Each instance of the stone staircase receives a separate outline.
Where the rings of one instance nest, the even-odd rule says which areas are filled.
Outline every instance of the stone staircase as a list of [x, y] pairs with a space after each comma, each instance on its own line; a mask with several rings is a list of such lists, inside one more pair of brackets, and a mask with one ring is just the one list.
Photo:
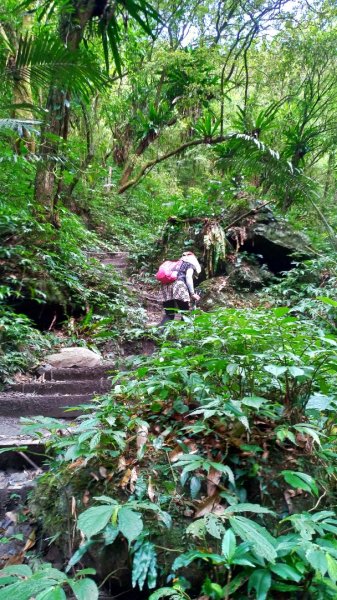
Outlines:
[[[45, 445], [48, 439], [48, 434], [41, 432], [39, 439], [23, 434], [20, 418], [27, 417], [42, 416], [62, 419], [66, 427], [71, 426], [71, 422], [81, 411], [77, 409], [65, 412], [68, 407], [77, 407], [82, 404], [88, 403], [97, 395], [101, 395], [109, 391], [111, 387], [109, 375], [114, 369], [114, 364], [109, 363], [90, 368], [45, 368], [41, 376], [26, 382], [10, 384], [0, 395], [0, 524], [6, 511], [15, 509], [17, 505], [24, 501], [29, 491], [34, 485], [34, 480], [44, 462], [43, 457]], [[1, 450], [18, 448], [2, 453]]]
[[[33, 481], [44, 459], [36, 457], [39, 453], [43, 454], [48, 435], [43, 432], [38, 440], [22, 433], [21, 417], [45, 416], [64, 420], [65, 427], [69, 427], [74, 418], [80, 414], [79, 405], [90, 403], [94, 397], [108, 392], [111, 387], [109, 376], [116, 369], [112, 362], [104, 362], [94, 367], [84, 367], [52, 368], [48, 365], [39, 371], [40, 375], [26, 381], [9, 384], [0, 394], [0, 517], [7, 510], [15, 509], [16, 501], [10, 501], [11, 494], [16, 493], [23, 501], [27, 492], [33, 485]], [[151, 297], [142, 286], [135, 286], [128, 278], [129, 257], [127, 252], [98, 252], [89, 254], [98, 259], [102, 264], [111, 265], [125, 278], [124, 285], [134, 291], [135, 287], [150, 320], [156, 311], [160, 314], [160, 308], [156, 299]], [[142, 345], [141, 353], [148, 354], [153, 352], [154, 346], [153, 341], [145, 339]], [[1, 454], [1, 450], [13, 447], [18, 449]], [[24, 453], [19, 449], [24, 447]], [[155, 314], [155, 319], [160, 317]]]
[[[80, 411], [74, 408], [82, 404], [89, 403], [95, 395], [101, 395], [109, 391], [111, 385], [108, 377], [115, 367], [111, 362], [91, 368], [46, 368], [41, 376], [27, 382], [11, 384], [0, 394], [0, 448], [7, 444], [6, 439], [13, 441], [14, 437], [20, 436], [20, 417], [42, 416], [72, 420]], [[74, 410], [65, 412], [68, 407], [73, 407]]]

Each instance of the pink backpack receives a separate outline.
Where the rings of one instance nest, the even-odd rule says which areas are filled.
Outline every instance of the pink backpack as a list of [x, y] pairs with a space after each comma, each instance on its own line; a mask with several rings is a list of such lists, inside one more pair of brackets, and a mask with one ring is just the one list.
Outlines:
[[177, 277], [182, 261], [178, 260], [179, 261], [165, 261], [161, 264], [157, 273], [156, 278], [161, 284], [166, 285], [176, 281]]

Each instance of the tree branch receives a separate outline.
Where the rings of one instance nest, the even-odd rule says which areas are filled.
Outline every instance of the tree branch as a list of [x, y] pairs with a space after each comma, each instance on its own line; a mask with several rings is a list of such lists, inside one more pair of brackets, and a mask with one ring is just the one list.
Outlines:
[[215, 138], [211, 138], [207, 137], [202, 139], [198, 139], [187, 142], [178, 147], [173, 150], [158, 157], [157, 158], [147, 162], [140, 170], [136, 177], [120, 186], [118, 193], [121, 194], [131, 187], [137, 184], [144, 175], [152, 168], [156, 165], [174, 156], [183, 152], [187, 149], [193, 147], [205, 144], [211, 145], [227, 141], [234, 135], [232, 133], [227, 135], [221, 135]]

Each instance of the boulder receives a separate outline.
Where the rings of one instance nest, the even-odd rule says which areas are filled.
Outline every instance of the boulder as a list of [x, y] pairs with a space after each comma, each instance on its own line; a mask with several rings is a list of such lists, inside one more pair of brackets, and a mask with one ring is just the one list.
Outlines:
[[239, 244], [239, 253], [244, 252], [247, 254], [255, 256], [259, 259], [260, 263], [266, 265], [272, 273], [277, 274], [290, 270], [294, 265], [294, 260], [302, 261], [311, 258], [313, 254], [308, 238], [301, 232], [297, 231], [286, 221], [282, 219], [274, 219], [267, 222], [262, 221], [264, 215], [259, 214], [254, 217], [254, 221], [248, 224], [246, 223], [240, 227], [234, 227], [227, 232], [228, 238], [237, 241], [238, 237], [242, 237]]
[[233, 308], [252, 307], [258, 305], [259, 300], [255, 294], [248, 290], [240, 291], [236, 290], [231, 284], [230, 280], [230, 276], [219, 276], [204, 280], [198, 288], [201, 298], [198, 307], [206, 311], [215, 309], [220, 307]]
[[[227, 213], [222, 213], [214, 217], [193, 217], [183, 218], [173, 217], [169, 218], [158, 243], [155, 256], [156, 266], [163, 260], [178, 257], [183, 250], [193, 250], [198, 257], [203, 268], [199, 284], [203, 279], [215, 276], [231, 275], [231, 282], [234, 287], [236, 275], [239, 288], [252, 289], [268, 285], [271, 281], [271, 275], [281, 275], [294, 267], [294, 261], [302, 261], [312, 258], [315, 253], [308, 238], [288, 221], [273, 213], [270, 208], [255, 201], [250, 201], [244, 206], [240, 206]], [[237, 270], [240, 254], [242, 263]], [[260, 268], [264, 270], [261, 274], [257, 273]], [[236, 272], [233, 276], [233, 267]]]
[[85, 367], [87, 368], [96, 366], [102, 363], [102, 357], [98, 354], [84, 347], [74, 347], [70, 348], [63, 348], [58, 353], [47, 355], [45, 362], [54, 367], [60, 368]]
[[237, 290], [244, 290], [253, 291], [263, 287], [271, 283], [273, 279], [273, 274], [264, 263], [260, 264], [254, 254], [246, 255], [240, 253], [236, 255], [229, 255], [226, 267], [227, 267], [228, 279], [230, 285]]

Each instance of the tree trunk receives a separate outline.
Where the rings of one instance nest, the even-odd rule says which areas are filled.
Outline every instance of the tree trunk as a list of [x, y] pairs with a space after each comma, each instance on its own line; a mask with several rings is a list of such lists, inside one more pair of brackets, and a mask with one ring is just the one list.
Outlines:
[[[136, 161], [137, 157], [141, 156], [145, 151], [160, 135], [161, 131], [150, 130], [146, 136], [140, 141], [134, 153], [134, 157], [130, 158], [127, 162], [125, 166], [119, 183], [119, 187], [122, 188], [127, 185], [132, 175], [136, 165]], [[177, 121], [177, 117], [173, 117], [163, 125], [167, 127], [174, 125]]]
[[46, 212], [47, 220], [53, 222], [54, 216], [55, 193], [56, 189], [57, 173], [57, 157], [59, 146], [59, 138], [64, 137], [65, 140], [68, 127], [69, 112], [66, 108], [65, 101], [66, 99], [64, 93], [54, 87], [52, 87], [49, 93], [47, 104], [48, 116], [48, 120], [45, 124], [42, 132], [40, 152], [42, 160], [38, 167], [35, 182], [35, 197], [44, 208]]
[[[57, 160], [60, 138], [67, 139], [69, 124], [69, 95], [52, 86], [50, 90], [47, 103], [48, 119], [45, 123], [41, 135], [40, 154], [42, 159], [38, 167], [35, 182], [35, 198], [45, 209], [47, 219], [55, 225], [59, 226], [55, 208], [61, 188], [61, 180], [58, 181], [57, 171], [58, 164]], [[95, 0], [72, 0], [72, 12], [69, 14], [69, 7], [61, 16], [59, 29], [61, 41], [72, 51], [78, 50], [83, 37], [84, 30], [89, 21], [95, 14]], [[62, 178], [62, 167], [58, 177]]]
[[335, 155], [334, 151], [329, 152], [328, 163], [326, 174], [323, 197], [325, 202], [328, 198], [332, 182], [333, 172], [334, 174]]

